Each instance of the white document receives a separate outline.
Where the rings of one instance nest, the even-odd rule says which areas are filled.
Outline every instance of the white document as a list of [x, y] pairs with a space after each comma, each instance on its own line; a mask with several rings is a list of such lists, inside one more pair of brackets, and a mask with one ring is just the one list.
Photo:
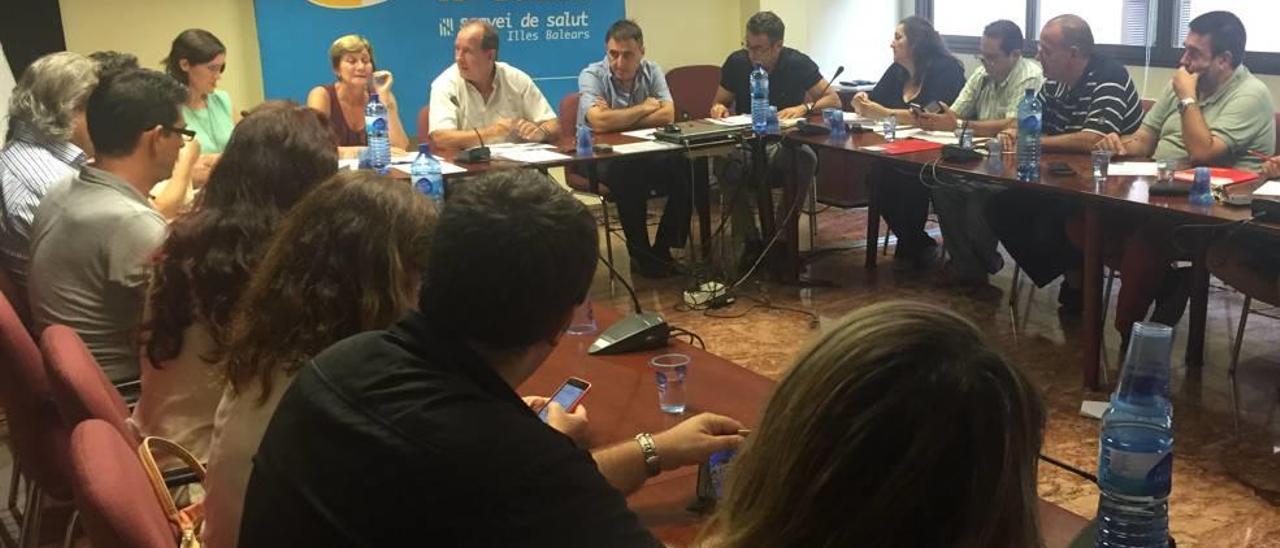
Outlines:
[[622, 135], [640, 139], [653, 140], [654, 138], [654, 134], [658, 128], [649, 128], [645, 129], [622, 132]]
[[553, 150], [537, 149], [506, 149], [493, 151], [493, 156], [499, 158], [521, 163], [542, 163], [563, 161], [571, 158], [571, 157]]
[[359, 160], [354, 158], [349, 159], [338, 159], [338, 167], [339, 171], [346, 170], [353, 170], [358, 169], [358, 164]]
[[1157, 164], [1154, 162], [1111, 162], [1108, 167], [1107, 176], [1157, 176]]
[[1080, 411], [1080, 415], [1087, 418], [1100, 419], [1109, 406], [1109, 401], [1097, 401], [1083, 400], [1081, 406]]
[[731, 126], [748, 126], [752, 124], [751, 114], [738, 114], [740, 115], [729, 116], [721, 119], [707, 118], [707, 121], [720, 125]]
[[617, 145], [613, 146], [613, 152], [620, 154], [629, 154], [662, 150], [667, 150], [677, 148], [681, 146], [671, 143], [656, 141], [646, 141], [644, 142], [632, 143]]
[[498, 151], [505, 150], [537, 150], [554, 149], [554, 146], [546, 143], [534, 142], [525, 142], [523, 143], [498, 143], [486, 145], [496, 155]]
[[[460, 173], [464, 173], [468, 170], [460, 166], [446, 161], [439, 156], [435, 156], [441, 166], [442, 175], [447, 175]], [[411, 163], [409, 164], [396, 164], [391, 166], [391, 168], [406, 174], [411, 174]]]
[[1280, 180], [1269, 180], [1255, 190], [1252, 194], [1255, 197], [1271, 199], [1276, 200], [1280, 200]]

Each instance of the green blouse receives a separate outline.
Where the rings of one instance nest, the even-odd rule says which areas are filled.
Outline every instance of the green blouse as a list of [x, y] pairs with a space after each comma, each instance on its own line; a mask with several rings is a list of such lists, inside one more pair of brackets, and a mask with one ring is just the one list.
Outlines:
[[214, 153], [221, 153], [227, 144], [234, 126], [229, 95], [226, 91], [216, 90], [207, 97], [205, 108], [195, 110], [183, 104], [182, 111], [187, 128], [194, 130], [201, 147], [201, 154]]

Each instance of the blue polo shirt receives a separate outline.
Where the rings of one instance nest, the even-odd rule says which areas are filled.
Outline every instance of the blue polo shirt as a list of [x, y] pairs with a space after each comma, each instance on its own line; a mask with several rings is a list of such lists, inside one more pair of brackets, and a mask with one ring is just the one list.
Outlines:
[[613, 108], [627, 108], [641, 103], [651, 97], [667, 102], [673, 101], [664, 73], [659, 65], [643, 58], [630, 90], [620, 89], [620, 83], [613, 75], [607, 57], [586, 67], [579, 75], [579, 85], [580, 99], [577, 120], [579, 126], [586, 123], [586, 114], [598, 97], [602, 98]]

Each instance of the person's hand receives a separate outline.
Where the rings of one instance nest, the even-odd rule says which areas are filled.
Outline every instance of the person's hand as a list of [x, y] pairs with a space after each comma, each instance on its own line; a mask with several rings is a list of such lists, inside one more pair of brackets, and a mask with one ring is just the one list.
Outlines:
[[199, 141], [194, 139], [188, 142], [185, 142], [179, 151], [177, 163], [186, 167], [189, 173], [193, 172], [200, 158], [200, 145]]
[[1179, 67], [1175, 72], [1172, 79], [1172, 87], [1178, 99], [1195, 98], [1196, 96], [1199, 74], [1190, 72], [1184, 67]]
[[729, 114], [729, 110], [725, 105], [718, 103], [714, 103], [711, 107], [709, 113], [710, 118], [717, 119], [721, 119], [727, 117]]
[[851, 100], [851, 105], [854, 109], [856, 113], [865, 118], [875, 118], [873, 108], [880, 106], [870, 100], [869, 95], [865, 92], [857, 92]]
[[706, 461], [715, 452], [739, 447], [745, 439], [739, 432], [745, 427], [734, 419], [711, 413], [703, 413], [689, 419], [665, 431], [652, 436], [663, 469], [669, 470]]
[[521, 119], [516, 121], [515, 130], [517, 136], [524, 141], [541, 141], [546, 136], [546, 132], [537, 124], [526, 120]]
[[953, 110], [945, 103], [940, 102], [941, 111], [938, 113], [921, 112], [914, 115], [915, 121], [915, 125], [923, 129], [933, 131], [954, 131], [958, 124], [958, 118]]
[[607, 110], [611, 108], [610, 104], [601, 97], [596, 97], [592, 104], [592, 108], [599, 108]]
[[1001, 144], [1004, 151], [1012, 151], [1016, 150], [1017, 130], [1016, 128], [1008, 128], [1001, 131], [996, 135]]
[[372, 75], [373, 89], [378, 93], [380, 97], [386, 97], [390, 92], [394, 79], [393, 74], [387, 70], [374, 71]]
[[214, 153], [209, 154], [204, 154], [200, 155], [191, 172], [192, 184], [194, 188], [201, 188], [207, 181], [213, 169], [220, 158], [220, 154]]
[[547, 425], [572, 439], [580, 447], [586, 448], [588, 420], [585, 405], [578, 404], [572, 413], [567, 413], [558, 402], [554, 402], [545, 397], [539, 396], [526, 396], [521, 398], [533, 411], [538, 412], [545, 406], [547, 410]]
[[786, 120], [800, 118], [805, 116], [807, 109], [804, 105], [800, 105], [795, 106], [782, 109], [778, 112], [778, 116], [779, 120]]
[[654, 97], [649, 97], [640, 104], [645, 106], [650, 112], [656, 112], [662, 108], [662, 102], [658, 99]]
[[508, 140], [515, 132], [517, 125], [517, 120], [509, 118], [500, 118], [484, 132], [490, 138], [497, 140]]
[[1263, 178], [1270, 179], [1280, 178], [1280, 156], [1273, 156], [1264, 162], [1260, 172]]
[[1128, 140], [1124, 139], [1117, 133], [1111, 133], [1106, 135], [1095, 143], [1094, 150], [1104, 150], [1112, 152], [1115, 156], [1123, 156], [1128, 154]]

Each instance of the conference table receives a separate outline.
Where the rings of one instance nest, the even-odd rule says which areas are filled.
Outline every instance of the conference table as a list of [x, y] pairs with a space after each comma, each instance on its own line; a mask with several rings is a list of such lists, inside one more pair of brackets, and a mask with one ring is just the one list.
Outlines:
[[[1084, 387], [1100, 390], [1099, 367], [1103, 342], [1103, 215], [1128, 210], [1167, 216], [1180, 224], [1223, 224], [1251, 219], [1249, 208], [1216, 204], [1206, 206], [1191, 204], [1185, 196], [1157, 196], [1148, 192], [1154, 177], [1112, 176], [1099, 186], [1092, 179], [1089, 155], [1048, 153], [1042, 156], [1040, 181], [1027, 182], [1017, 179], [1015, 156], [1007, 151], [1000, 162], [952, 162], [943, 160], [939, 150], [892, 155], [866, 148], [884, 144], [884, 138], [873, 132], [851, 132], [844, 136], [809, 135], [787, 130], [781, 138], [784, 146], [804, 145], [872, 158], [883, 165], [904, 166], [915, 170], [930, 166], [936, 173], [970, 178], [1057, 196], [1079, 206], [1084, 220], [1083, 313], [1084, 350], [1080, 365]], [[610, 152], [577, 154], [568, 135], [551, 144], [565, 157], [551, 162], [521, 163], [497, 159], [483, 163], [456, 163], [468, 172], [448, 176], [455, 179], [497, 169], [568, 167], [586, 173], [592, 192], [599, 192], [595, 166], [602, 161], [647, 155], [679, 153], [722, 154], [730, 147], [726, 143], [628, 153]], [[1210, 240], [1201, 237], [1194, 246], [1188, 341], [1184, 360], [1189, 368], [1203, 366], [1209, 277], [1204, 255]], [[799, 215], [787, 215], [781, 220], [781, 236], [775, 250], [774, 272], [783, 283], [798, 281], [800, 269]], [[865, 267], [876, 268], [880, 220], [876, 184], [869, 184]], [[617, 133], [596, 134], [595, 141], [615, 146], [641, 142], [645, 140]], [[783, 187], [783, 207], [794, 209], [802, 196], [792, 176]], [[709, 244], [709, 218], [706, 202], [696, 204], [702, 220], [700, 234], [704, 251]], [[1058, 162], [1068, 164], [1075, 174], [1061, 175], [1048, 172], [1047, 165]], [[761, 212], [762, 234], [773, 234], [774, 216]], [[772, 210], [771, 196], [761, 190], [762, 210]], [[450, 162], [456, 158], [457, 150], [441, 150], [436, 153]], [[1280, 236], [1280, 225], [1255, 224]]]
[[[1103, 341], [1103, 216], [1131, 212], [1164, 216], [1178, 224], [1218, 225], [1249, 220], [1252, 216], [1249, 208], [1216, 203], [1207, 206], [1191, 204], [1185, 196], [1154, 195], [1149, 191], [1156, 178], [1144, 176], [1111, 176], [1100, 185], [1093, 181], [1091, 158], [1085, 154], [1044, 153], [1042, 158], [1040, 181], [1030, 182], [1018, 180], [1014, 153], [1005, 152], [1000, 162], [977, 161], [953, 162], [943, 160], [940, 150], [891, 155], [867, 148], [886, 143], [881, 135], [870, 132], [850, 133], [844, 137], [793, 133], [787, 134], [787, 139], [814, 147], [870, 156], [887, 165], [904, 166], [913, 169], [931, 169], [924, 175], [932, 179], [933, 173], [964, 177], [1057, 196], [1079, 206], [1084, 220], [1083, 300], [1084, 350], [1081, 368], [1084, 385], [1090, 389], [1100, 389], [1099, 364]], [[1210, 238], [1194, 238], [1188, 244], [1194, 247], [1188, 342], [1184, 360], [1189, 368], [1203, 366], [1209, 274], [1205, 259]], [[876, 184], [871, 184], [868, 193], [866, 267], [875, 269], [880, 219]], [[789, 226], [785, 228], [784, 264], [798, 264], [798, 226]], [[1067, 164], [1075, 173], [1066, 175], [1052, 174], [1046, 166], [1058, 162]], [[1280, 235], [1280, 225], [1255, 223], [1264, 230]], [[799, 267], [784, 267], [783, 272], [797, 271]]]
[[[680, 341], [673, 341], [664, 349], [605, 356], [587, 355], [586, 350], [599, 332], [585, 335], [565, 335], [539, 370], [518, 389], [522, 395], [549, 395], [570, 375], [592, 382], [592, 387], [583, 400], [588, 416], [588, 442], [591, 447], [601, 447], [631, 439], [636, 433], [661, 431], [675, 425], [684, 418], [702, 412], [713, 412], [735, 418], [750, 428], [758, 424], [774, 382], [716, 355]], [[686, 546], [696, 537], [704, 517], [686, 509], [695, 495], [697, 468], [690, 466], [660, 474], [628, 498], [629, 506], [659, 539], [671, 546]], [[663, 413], [658, 409], [656, 380], [647, 363], [654, 356], [670, 352], [680, 352], [692, 357], [685, 383], [688, 407], [683, 417]], [[1049, 547], [1067, 546], [1087, 525], [1086, 519], [1041, 499], [1039, 510], [1045, 545]], [[606, 328], [620, 317], [614, 310], [597, 307], [595, 311], [600, 330]]]

